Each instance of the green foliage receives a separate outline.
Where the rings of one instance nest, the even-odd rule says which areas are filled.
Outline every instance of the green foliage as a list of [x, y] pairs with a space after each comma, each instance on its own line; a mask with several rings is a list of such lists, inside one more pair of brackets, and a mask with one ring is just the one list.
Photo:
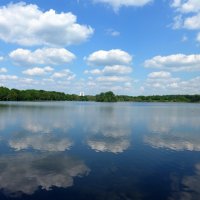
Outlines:
[[5, 87], [0, 87], [0, 101], [47, 101], [45, 100], [52, 101], [87, 101], [108, 102], [115, 102], [119, 101], [122, 102], [200, 102], [200, 95], [167, 95], [159, 96], [161, 95], [147, 96], [138, 96], [136, 97], [124, 95], [116, 95], [111, 91], [103, 93], [101, 93], [95, 96], [79, 96], [75, 94], [67, 94], [60, 92], [51, 91], [37, 90], [32, 89], [30, 90], [23, 90], [11, 89], [11, 90]]
[[113, 92], [111, 91], [109, 91], [105, 93], [101, 93], [98, 95], [96, 95], [96, 101], [99, 102], [117, 102], [117, 98]]

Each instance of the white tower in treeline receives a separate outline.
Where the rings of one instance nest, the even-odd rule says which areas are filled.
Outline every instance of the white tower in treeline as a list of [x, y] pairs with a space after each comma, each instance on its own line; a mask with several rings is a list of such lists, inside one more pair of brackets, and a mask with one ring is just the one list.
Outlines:
[[85, 92], [80, 92], [79, 96], [85, 96], [84, 93]]

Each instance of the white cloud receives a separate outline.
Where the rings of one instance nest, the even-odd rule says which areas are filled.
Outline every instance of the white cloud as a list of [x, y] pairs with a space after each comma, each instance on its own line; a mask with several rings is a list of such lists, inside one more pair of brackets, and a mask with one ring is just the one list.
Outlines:
[[181, 0], [173, 0], [171, 4], [171, 6], [176, 8], [180, 6], [181, 4]]
[[125, 82], [130, 80], [130, 78], [129, 77], [119, 76], [101, 76], [96, 79], [98, 82]]
[[132, 72], [132, 68], [127, 66], [119, 65], [115, 65], [113, 66], [107, 66], [102, 70], [103, 74], [130, 74]]
[[93, 34], [94, 30], [90, 26], [82, 25], [78, 24], [76, 16], [71, 13], [56, 13], [56, 11], [52, 9], [45, 12], [39, 9], [37, 5], [32, 4], [20, 3], [12, 4], [0, 7], [0, 39], [6, 42], [15, 43], [28, 46], [35, 45], [55, 45], [64, 46], [68, 45], [77, 44], [85, 41]]
[[[174, 0], [171, 5], [174, 9], [175, 8], [176, 13], [178, 13], [177, 16], [174, 17], [173, 28], [178, 29], [182, 28], [190, 30], [195, 30], [200, 31], [200, 1], [198, 0]], [[197, 40], [199, 43], [198, 37], [197, 35]]]
[[24, 49], [18, 49], [10, 53], [9, 55], [13, 62], [19, 65], [25, 66], [28, 65], [39, 65], [37, 64], [46, 65], [50, 64], [55, 65], [57, 65], [65, 63], [68, 63], [75, 59], [75, 55], [67, 50], [63, 48], [45, 48], [41, 49], [38, 49], [32, 52], [30, 50]]
[[85, 58], [88, 64], [89, 65], [94, 66], [98, 66], [115, 65], [127, 65], [131, 64], [132, 60], [132, 56], [126, 52], [119, 49], [113, 49], [109, 51], [101, 50], [97, 51], [91, 54], [86, 58]]
[[[86, 60], [88, 65], [92, 66], [96, 66], [100, 67], [95, 69], [89, 70], [85, 70], [84, 73], [88, 75], [88, 81], [89, 82], [85, 83], [87, 87], [92, 88], [90, 89], [97, 92], [95, 93], [99, 93], [99, 92], [111, 90], [118, 93], [122, 91], [131, 91], [132, 87], [130, 87], [130, 83], [132, 83], [132, 77], [129, 75], [132, 73], [133, 69], [131, 65], [132, 63], [132, 56], [128, 53], [119, 49], [113, 49], [109, 51], [101, 50], [97, 51], [91, 54], [86, 58], [84, 59]], [[129, 82], [128, 86], [126, 83]]]
[[175, 77], [170, 76], [170, 73], [168, 78], [164, 76], [168, 76], [167, 74], [162, 77], [162, 76], [159, 77], [158, 75], [150, 76], [149, 75], [143, 86], [145, 91], [149, 94], [162, 94], [160, 95], [167, 94], [196, 94], [200, 93], [199, 82], [200, 84], [200, 78], [198, 75], [197, 77], [186, 80], [182, 80], [181, 78]]
[[183, 28], [189, 29], [192, 30], [199, 30], [200, 28], [200, 12], [199, 14], [191, 17], [186, 18], [184, 21]]
[[94, 2], [107, 4], [111, 6], [115, 11], [117, 11], [122, 7], [124, 6], [129, 7], [127, 6], [141, 7], [153, 1], [151, 0], [93, 0]]
[[64, 69], [66, 70], [63, 70], [59, 72], [55, 72], [51, 77], [52, 78], [58, 79], [63, 78], [67, 80], [73, 80], [74, 79], [76, 75], [68, 69]]
[[0, 60], [1, 62], [4, 58], [5, 57], [0, 56]]
[[101, 75], [102, 73], [102, 71], [98, 69], [94, 69], [92, 70], [85, 70], [84, 73], [87, 74], [97, 75]]
[[18, 77], [15, 75], [0, 75], [0, 81], [7, 81], [14, 80], [18, 80]]
[[23, 71], [22, 73], [30, 76], [39, 76], [47, 74], [53, 71], [54, 69], [52, 67], [46, 66], [48, 67], [41, 68], [37, 67]]
[[172, 7], [176, 8], [177, 10], [178, 11], [184, 13], [192, 13], [199, 12], [200, 10], [200, 1], [198, 0], [174, 0], [172, 3]]
[[88, 70], [85, 71], [86, 74], [99, 75], [119, 75], [130, 74], [132, 71], [132, 67], [120, 65], [114, 65], [112, 66], [105, 66], [101, 71], [100, 69]]
[[163, 71], [158, 71], [160, 72], [153, 72], [148, 75], [148, 78], [170, 78], [171, 77], [171, 73]]
[[5, 68], [0, 68], [0, 73], [6, 73], [7, 71], [7, 69]]
[[173, 54], [175, 55], [163, 56], [156, 56], [144, 62], [144, 66], [148, 68], [153, 68], [169, 70], [174, 71], [199, 71], [200, 69], [200, 54], [193, 54], [189, 55], [179, 54]]

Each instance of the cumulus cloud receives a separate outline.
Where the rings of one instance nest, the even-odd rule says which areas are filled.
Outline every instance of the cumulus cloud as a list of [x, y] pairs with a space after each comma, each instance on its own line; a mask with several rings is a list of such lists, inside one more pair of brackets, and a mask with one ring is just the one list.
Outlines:
[[130, 90], [131, 87], [127, 87], [125, 84], [128, 82], [132, 82], [132, 77], [129, 75], [132, 73], [133, 69], [131, 66], [133, 58], [130, 54], [122, 50], [118, 49], [113, 49], [108, 51], [102, 50], [96, 51], [91, 54], [86, 58], [85, 59], [88, 65], [93, 66], [98, 66], [99, 68], [94, 69], [90, 70], [86, 70], [83, 72], [91, 77], [88, 77], [89, 82], [86, 84], [94, 90], [94, 88], [99, 88], [97, 89], [101, 91], [111, 90], [115, 91]]
[[5, 57], [0, 56], [0, 60], [1, 62], [4, 58]]
[[102, 50], [97, 51], [91, 54], [86, 58], [85, 58], [88, 64], [88, 65], [95, 66], [102, 66], [123, 65], [127, 65], [131, 64], [132, 60], [132, 56], [126, 52], [119, 49], [113, 49], [108, 51]]
[[13, 156], [0, 156], [0, 164], [1, 168], [0, 175], [0, 187], [6, 194], [11, 195], [16, 195], [19, 193], [23, 193], [31, 195], [40, 187], [46, 190], [51, 190], [52, 186], [66, 188], [72, 186], [74, 183], [73, 179], [76, 177], [81, 177], [87, 175], [91, 170], [80, 160], [76, 159], [72, 157], [61, 154], [45, 154], [37, 155], [24, 153], [22, 154], [17, 154]]
[[130, 80], [130, 78], [129, 77], [119, 76], [101, 76], [96, 79], [98, 82], [125, 82]]
[[200, 10], [200, 1], [196, 0], [173, 0], [172, 4], [170, 5], [173, 7], [177, 9], [177, 11], [184, 13], [189, 13], [193, 12], [191, 13], [199, 12]]
[[98, 69], [88, 70], [85, 71], [86, 74], [99, 75], [119, 75], [130, 74], [132, 71], [132, 67], [120, 65], [114, 65], [112, 66], [105, 66], [102, 70]]
[[77, 44], [85, 41], [93, 34], [94, 30], [89, 26], [77, 24], [77, 17], [71, 13], [56, 13], [56, 11], [52, 9], [45, 12], [39, 9], [37, 5], [32, 4], [20, 3], [12, 4], [0, 7], [0, 19], [1, 17], [0, 26], [0, 39], [6, 42], [15, 43], [28, 46], [35, 45], [53, 45], [64, 46], [68, 45]]
[[39, 76], [47, 74], [53, 71], [54, 69], [52, 67], [46, 66], [48, 67], [41, 68], [37, 67], [30, 69], [28, 69], [22, 72], [24, 74], [31, 76]]
[[75, 55], [69, 51], [63, 48], [41, 48], [43, 49], [38, 49], [32, 52], [30, 50], [24, 49], [18, 49], [10, 53], [9, 55], [13, 62], [17, 64], [18, 65], [24, 66], [29, 65], [49, 65], [49, 64], [53, 65], [57, 65], [61, 64], [68, 63], [75, 59]]
[[107, 4], [111, 6], [115, 11], [118, 11], [121, 7], [125, 6], [124, 7], [134, 6], [135, 7], [141, 7], [153, 1], [151, 0], [93, 0], [94, 2]]
[[[169, 77], [164, 77], [160, 76], [160, 78], [157, 74], [158, 72], [153, 72], [154, 75], [152, 77], [152, 73], [150, 74], [145, 82], [143, 87], [148, 94], [191, 94], [198, 94], [200, 91], [199, 86], [198, 86], [200, 82], [200, 78], [199, 76], [189, 79], [184, 80], [178, 77], [169, 76]], [[168, 74], [164, 75], [166, 76]]]
[[18, 76], [14, 75], [0, 75], [0, 81], [5, 81], [14, 80], [18, 80]]
[[68, 69], [64, 69], [66, 70], [63, 70], [59, 72], [55, 72], [51, 77], [56, 79], [65, 78], [65, 80], [73, 80], [74, 79], [76, 75]]
[[167, 78], [171, 77], [171, 73], [163, 71], [158, 71], [160, 72], [153, 72], [148, 75], [148, 78]]
[[[178, 14], [174, 19], [173, 27], [177, 29], [182, 28], [190, 30], [195, 30], [200, 31], [200, 1], [196, 0], [174, 0], [171, 5], [175, 10]], [[199, 41], [198, 38], [197, 36], [197, 41]]]
[[7, 69], [5, 68], [0, 68], [0, 73], [6, 73], [7, 71]]
[[193, 54], [189, 55], [181, 54], [173, 54], [175, 55], [163, 56], [156, 56], [144, 62], [144, 66], [147, 68], [153, 68], [169, 70], [174, 71], [199, 71], [200, 69], [200, 54]]
[[200, 17], [200, 12], [199, 14], [191, 17], [186, 18], [184, 22], [183, 27], [191, 30], [199, 30], [200, 28], [200, 21], [199, 23]]

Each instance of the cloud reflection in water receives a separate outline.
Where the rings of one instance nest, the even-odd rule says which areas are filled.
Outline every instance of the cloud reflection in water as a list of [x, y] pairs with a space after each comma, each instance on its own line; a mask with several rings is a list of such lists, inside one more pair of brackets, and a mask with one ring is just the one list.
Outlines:
[[12, 195], [16, 195], [18, 193], [23, 193], [31, 195], [40, 187], [46, 190], [51, 190], [52, 186], [66, 188], [73, 185], [73, 179], [76, 177], [81, 177], [87, 175], [91, 170], [85, 165], [83, 161], [74, 158], [63, 154], [48, 154], [36, 155], [28, 153], [22, 153], [12, 156], [0, 156], [0, 188], [2, 188], [6, 194]]
[[200, 139], [199, 134], [200, 122], [199, 109], [191, 107], [190, 109], [179, 106], [175, 107], [174, 108], [172, 103], [172, 107], [167, 106], [163, 108], [153, 109], [151, 113], [151, 118], [149, 118], [147, 122], [149, 133], [144, 136], [144, 142], [149, 145], [155, 148], [164, 148], [179, 151], [183, 150], [196, 151], [200, 151]]
[[[88, 138], [87, 139], [87, 143], [90, 148], [98, 152], [102, 152], [121, 153], [128, 149], [130, 145], [131, 125], [131, 120], [129, 115], [126, 115], [122, 116], [121, 113], [121, 109], [126, 109], [126, 107], [117, 107], [117, 103], [116, 106], [110, 107], [106, 107], [106, 105], [102, 105], [102, 106], [103, 107], [96, 111], [96, 116], [91, 119], [91, 117], [87, 124], [86, 130], [89, 134]], [[128, 109], [127, 112], [129, 112]]]

